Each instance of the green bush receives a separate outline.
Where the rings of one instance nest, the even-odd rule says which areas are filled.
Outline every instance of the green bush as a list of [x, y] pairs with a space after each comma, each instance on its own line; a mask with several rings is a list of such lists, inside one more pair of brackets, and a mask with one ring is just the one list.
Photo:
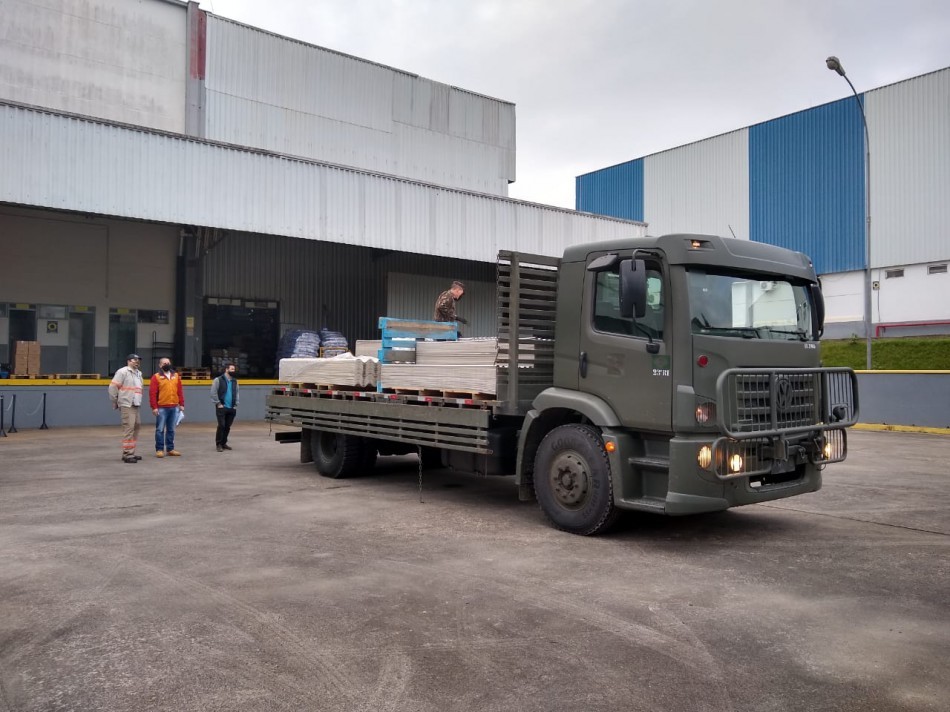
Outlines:
[[[872, 340], [872, 370], [950, 370], [950, 337], [929, 337], [927, 338], [885, 338]], [[853, 336], [849, 339], [837, 340], [822, 340], [821, 345], [822, 363], [826, 366], [846, 366], [858, 370], [864, 370], [866, 366], [866, 342], [862, 337]]]

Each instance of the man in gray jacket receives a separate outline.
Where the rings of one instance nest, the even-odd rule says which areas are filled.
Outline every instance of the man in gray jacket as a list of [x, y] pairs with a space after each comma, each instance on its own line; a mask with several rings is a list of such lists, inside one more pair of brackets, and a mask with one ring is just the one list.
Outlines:
[[109, 396], [114, 408], [120, 411], [123, 435], [122, 444], [122, 461], [128, 463], [135, 463], [142, 459], [135, 452], [140, 425], [140, 408], [142, 399], [143, 383], [142, 374], [139, 369], [140, 363], [140, 356], [134, 353], [127, 356], [127, 366], [117, 370], [108, 388]]
[[236, 409], [239, 402], [239, 389], [236, 374], [236, 366], [231, 362], [225, 368], [224, 372], [213, 381], [211, 388], [211, 399], [215, 405], [215, 410], [218, 424], [215, 437], [216, 443], [216, 450], [220, 452], [232, 449], [227, 442], [231, 426], [236, 415]]

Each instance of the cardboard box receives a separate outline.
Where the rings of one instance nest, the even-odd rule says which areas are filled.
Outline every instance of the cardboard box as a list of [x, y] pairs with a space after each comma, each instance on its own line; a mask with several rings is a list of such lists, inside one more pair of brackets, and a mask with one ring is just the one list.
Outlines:
[[15, 341], [13, 347], [13, 373], [16, 375], [38, 375], [40, 372], [40, 359], [41, 351], [39, 342], [33, 341]]

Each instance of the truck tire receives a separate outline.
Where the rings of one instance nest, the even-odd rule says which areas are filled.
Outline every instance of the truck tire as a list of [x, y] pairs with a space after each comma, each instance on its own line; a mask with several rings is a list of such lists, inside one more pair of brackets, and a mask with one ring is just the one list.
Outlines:
[[335, 478], [344, 478], [359, 473], [363, 459], [363, 438], [320, 430], [312, 430], [312, 452], [314, 464], [319, 474], [326, 477]]
[[605, 532], [616, 522], [620, 512], [614, 505], [610, 464], [599, 432], [591, 426], [567, 423], [554, 429], [542, 440], [535, 459], [534, 480], [535, 493], [541, 510], [555, 528], [580, 535], [593, 535]]

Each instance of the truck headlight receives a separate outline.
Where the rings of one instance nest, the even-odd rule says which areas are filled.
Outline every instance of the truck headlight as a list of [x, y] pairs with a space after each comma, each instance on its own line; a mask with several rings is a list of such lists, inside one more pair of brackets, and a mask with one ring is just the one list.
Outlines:
[[811, 460], [817, 464], [825, 464], [843, 461], [847, 455], [847, 444], [846, 431], [843, 429], [829, 429], [822, 433], [816, 440], [814, 447], [811, 451]]
[[743, 465], [743, 458], [737, 453], [733, 453], [729, 459], [728, 463], [731, 473], [738, 473], [742, 471]]

